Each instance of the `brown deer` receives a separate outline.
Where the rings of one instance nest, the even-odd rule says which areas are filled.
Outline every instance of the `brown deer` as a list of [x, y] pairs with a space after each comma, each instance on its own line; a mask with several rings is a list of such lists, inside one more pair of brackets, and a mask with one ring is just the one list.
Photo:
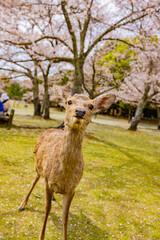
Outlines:
[[51, 203], [54, 193], [58, 193], [63, 194], [63, 240], [67, 240], [67, 227], [68, 215], [71, 202], [75, 193], [75, 189], [80, 181], [83, 173], [83, 166], [82, 143], [84, 132], [91, 119], [92, 114], [108, 108], [115, 100], [115, 95], [111, 94], [99, 96], [93, 100], [82, 94], [75, 94], [74, 96], [67, 99], [66, 106], [66, 113], [64, 122], [65, 126], [64, 130], [58, 129], [53, 129], [47, 130], [42, 133], [38, 139], [34, 152], [36, 155], [35, 170], [36, 168], [37, 175], [28, 194], [20, 206], [19, 210], [23, 210], [27, 203], [30, 195], [35, 185], [41, 176], [45, 179], [46, 189], [46, 193], [45, 216], [42, 229], [38, 240], [43, 240], [45, 235], [45, 231], [47, 220], [51, 207]]

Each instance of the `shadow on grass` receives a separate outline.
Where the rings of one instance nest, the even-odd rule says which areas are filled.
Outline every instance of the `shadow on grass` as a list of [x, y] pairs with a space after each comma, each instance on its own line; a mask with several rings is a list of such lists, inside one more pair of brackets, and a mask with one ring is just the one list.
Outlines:
[[[78, 239], [85, 240], [89, 240], [102, 239], [100, 240], [108, 239], [107, 235], [109, 235], [107, 231], [100, 228], [94, 223], [93, 223], [91, 219], [86, 216], [83, 209], [77, 209], [77, 214], [73, 214], [71, 210], [69, 213], [68, 230], [68, 240]], [[62, 233], [62, 211], [63, 213], [61, 201], [57, 200], [52, 202], [52, 207], [51, 211], [49, 215], [51, 217], [50, 219], [53, 223], [57, 230], [57, 231]], [[43, 223], [45, 207], [42, 208], [44, 209], [36, 209], [36, 202], [34, 206], [30, 206], [28, 202], [28, 205], [26, 206], [24, 211], [18, 211], [18, 208], [16, 214], [24, 216], [24, 215], [28, 213], [25, 212], [33, 213], [37, 213], [41, 215], [42, 221]], [[57, 214], [57, 209], [56, 211], [57, 206], [60, 211], [61, 212]], [[45, 202], [45, 198], [41, 200]], [[13, 217], [15, 213], [15, 211], [14, 210], [13, 213]], [[49, 222], [47, 225], [49, 226]]]
[[[68, 233], [68, 240], [78, 239], [89, 240], [102, 239], [100, 240], [108, 239], [108, 232], [100, 228], [96, 225], [81, 211], [79, 215], [75, 214], [72, 214], [72, 212], [69, 213]], [[62, 222], [60, 217], [53, 212], [53, 209], [51, 215], [53, 223], [56, 227], [58, 230], [62, 232]]]
[[88, 134], [86, 137], [91, 140], [102, 143], [104, 145], [110, 146], [112, 149], [116, 149], [117, 150], [128, 157], [130, 160], [119, 166], [114, 166], [114, 169], [118, 169], [123, 167], [126, 166], [132, 166], [133, 163], [139, 164], [146, 168], [147, 168], [148, 172], [149, 171], [153, 174], [157, 173], [159, 172], [157, 168], [158, 168], [158, 163], [157, 165], [154, 161], [153, 163], [145, 161], [135, 157], [135, 153], [139, 152], [135, 149], [133, 149], [121, 147], [120, 146], [106, 140], [101, 139], [93, 135]]
[[[80, 210], [79, 212], [78, 210], [78, 215], [76, 214], [72, 214], [71, 210], [69, 213], [68, 230], [68, 240], [78, 239], [85, 240], [92, 240], [99, 239], [104, 240], [108, 239], [108, 232], [100, 228], [96, 225], [82, 212], [84, 210]], [[50, 222], [51, 221], [52, 221], [58, 231], [62, 233], [62, 213], [60, 216], [54, 212], [54, 207], [52, 204], [52, 209], [50, 214], [48, 215], [51, 216]], [[26, 211], [32, 213], [36, 213], [34, 212], [41, 214], [42, 220], [43, 223], [44, 215], [44, 209], [42, 210], [36, 210], [34, 207], [26, 206], [25, 210], [23, 211], [18, 212], [18, 208], [17, 211], [10, 212], [10, 216], [11, 215], [15, 216], [15, 213], [24, 216]], [[57, 204], [61, 207], [62, 209], [62, 205], [61, 204]], [[50, 223], [46, 224], [49, 225], [49, 224]], [[8, 214], [7, 212], [6, 215]]]
[[[144, 156], [147, 155], [146, 154], [145, 150], [139, 150], [132, 148], [128, 148], [122, 147], [111, 142], [110, 141], [101, 139], [95, 136], [90, 136], [90, 135], [86, 137], [105, 146], [108, 146], [113, 149], [121, 153], [122, 155], [127, 156], [127, 160], [123, 159], [119, 165], [112, 165], [108, 167], [101, 165], [97, 166], [91, 165], [86, 166], [86, 171], [91, 173], [94, 179], [88, 179], [88, 188], [97, 188], [97, 185], [101, 190], [100, 196], [96, 196], [105, 201], [107, 195], [107, 199], [113, 201], [119, 202], [123, 201], [124, 195], [113, 196], [114, 194], [117, 195], [117, 190], [129, 192], [131, 194], [124, 194], [128, 200], [136, 202], [136, 194], [138, 201], [142, 201], [138, 198], [138, 194], [144, 195], [149, 193], [151, 197], [152, 196], [157, 195], [156, 190], [160, 185], [157, 180], [159, 177], [159, 169], [160, 165], [159, 162], [152, 162], [145, 160]], [[153, 158], [149, 150], [147, 154], [149, 158]], [[109, 191], [114, 189], [114, 193]], [[107, 194], [105, 189], [108, 189]], [[145, 153], [143, 157], [143, 152]], [[113, 162], [114, 160], [114, 155], [113, 157]]]

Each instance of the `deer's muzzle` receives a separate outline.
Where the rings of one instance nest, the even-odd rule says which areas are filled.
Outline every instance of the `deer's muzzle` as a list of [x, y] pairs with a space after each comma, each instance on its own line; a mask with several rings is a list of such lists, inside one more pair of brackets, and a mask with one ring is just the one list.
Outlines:
[[86, 112], [85, 110], [77, 109], [76, 109], [75, 113], [75, 117], [78, 118], [84, 119], [83, 118]]

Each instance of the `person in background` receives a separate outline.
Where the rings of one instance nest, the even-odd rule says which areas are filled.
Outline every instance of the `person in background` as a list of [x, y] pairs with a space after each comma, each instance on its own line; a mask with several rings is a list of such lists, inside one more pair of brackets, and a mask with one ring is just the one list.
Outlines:
[[0, 100], [0, 116], [3, 116], [4, 111], [4, 107], [2, 102]]
[[28, 105], [26, 101], [24, 99], [24, 107], [28, 107]]
[[7, 94], [8, 93], [2, 93], [1, 97], [4, 109], [4, 113], [6, 113], [9, 109], [10, 107], [9, 98]]

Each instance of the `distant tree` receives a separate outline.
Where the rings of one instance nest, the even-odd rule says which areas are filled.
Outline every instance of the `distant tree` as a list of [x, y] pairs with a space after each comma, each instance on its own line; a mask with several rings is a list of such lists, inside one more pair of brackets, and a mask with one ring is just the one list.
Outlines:
[[[1, 64], [0, 68], [3, 72], [7, 72], [10, 78], [16, 79], [24, 77], [26, 77], [30, 79], [32, 83], [33, 100], [34, 106], [34, 115], [41, 115], [40, 109], [39, 107], [40, 103], [39, 94], [39, 83], [43, 81], [44, 91], [43, 95], [44, 97], [44, 118], [49, 118], [49, 104], [48, 83], [48, 79], [52, 63], [51, 61], [39, 61], [35, 60], [32, 54], [26, 49], [28, 48], [24, 48], [21, 46], [16, 46], [14, 47], [14, 51], [12, 51], [12, 46], [8, 45], [4, 45], [3, 50], [3, 51], [0, 55]], [[23, 59], [27, 58], [31, 61], [26, 61]], [[41, 80], [40, 78], [41, 75]]]
[[137, 43], [137, 44], [143, 48], [143, 52], [141, 49], [136, 49], [137, 59], [132, 64], [132, 70], [131, 75], [126, 78], [124, 84], [120, 87], [124, 90], [118, 93], [118, 97], [125, 102], [136, 103], [137, 107], [136, 110], [135, 115], [132, 119], [131, 126], [130, 124], [129, 130], [136, 131], [139, 123], [142, 117], [143, 111], [147, 104], [151, 104], [156, 97], [160, 91], [160, 60], [159, 56], [160, 56], [159, 40], [155, 35], [150, 38], [142, 38], [142, 37], [134, 39]]
[[23, 89], [20, 85], [19, 83], [14, 83], [10, 85], [5, 87], [4, 89], [5, 89], [8, 94], [9, 97], [11, 98], [18, 99], [16, 100], [21, 99], [22, 99], [24, 94], [27, 92], [27, 89]]
[[[3, 73], [7, 73], [7, 76], [2, 80], [9, 79], [16, 79], [16, 80], [20, 78], [23, 79], [24, 77], [31, 80], [32, 84], [33, 99], [34, 107], [34, 115], [40, 115], [40, 112], [38, 106], [40, 101], [39, 98], [39, 74], [38, 70], [37, 62], [29, 52], [25, 51], [27, 49], [20, 47], [22, 46], [14, 46], [14, 49], [11, 45], [2, 44], [1, 46], [0, 59], [1, 60], [0, 69]], [[30, 61], [25, 61], [26, 58], [30, 59]]]
[[44, 117], [45, 119], [49, 119], [50, 118], [50, 114], [49, 109], [50, 105], [49, 86], [49, 78], [50, 70], [52, 66], [52, 63], [48, 61], [44, 62], [40, 62], [38, 63], [38, 67], [39, 67], [42, 74], [42, 79], [44, 80], [42, 80], [44, 87], [43, 103]]

